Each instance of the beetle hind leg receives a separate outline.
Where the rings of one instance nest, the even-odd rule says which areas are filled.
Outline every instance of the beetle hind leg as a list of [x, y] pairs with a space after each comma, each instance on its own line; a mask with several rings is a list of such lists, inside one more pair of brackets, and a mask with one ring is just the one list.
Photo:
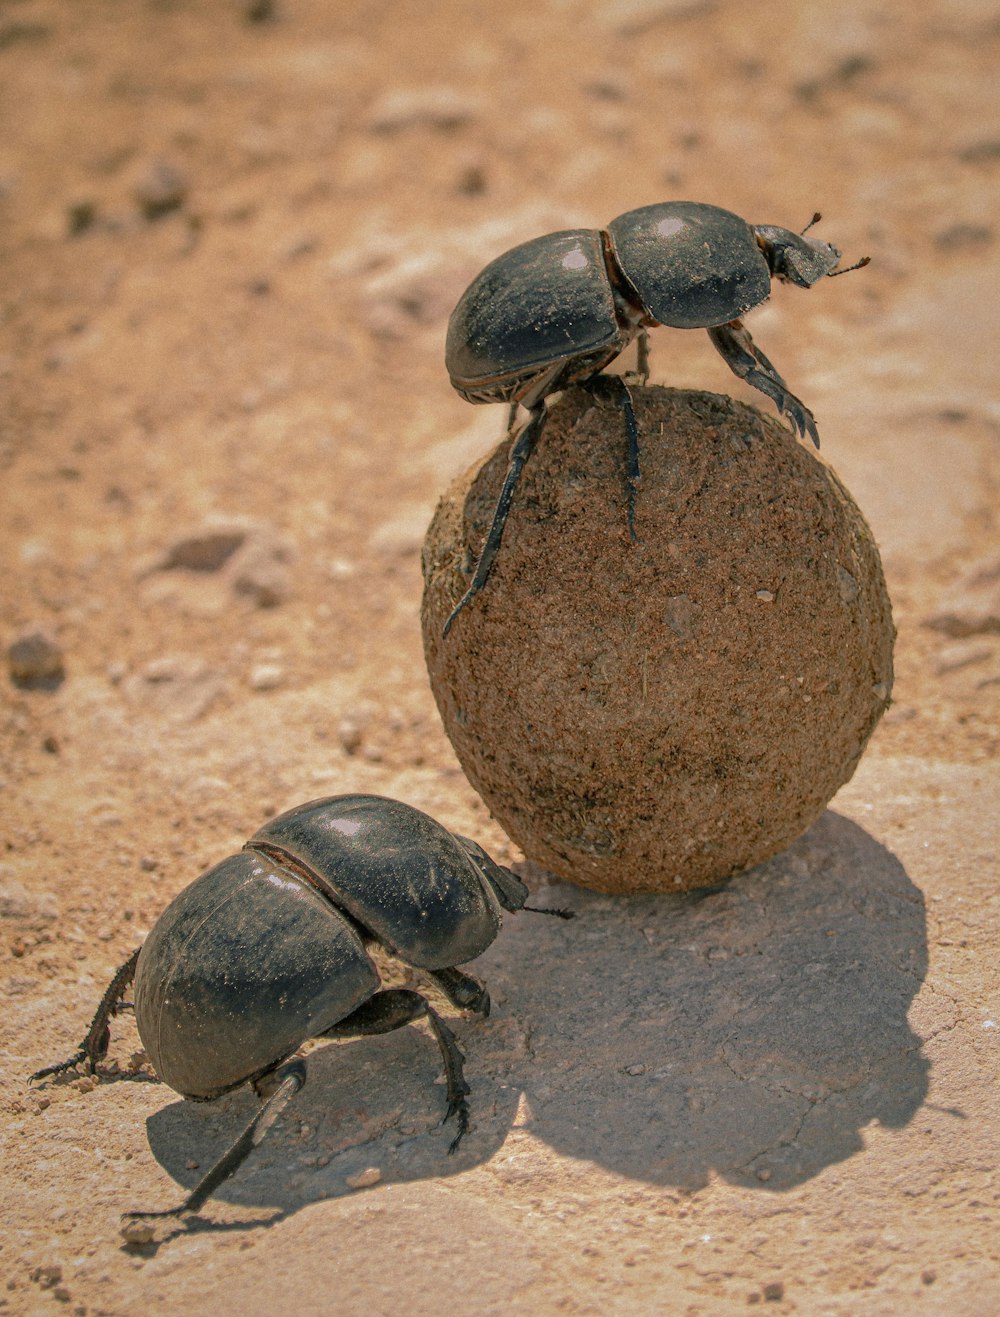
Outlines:
[[65, 1072], [82, 1064], [93, 1074], [99, 1062], [106, 1056], [110, 1040], [110, 1021], [122, 1006], [122, 998], [134, 979], [140, 949], [136, 949], [116, 973], [104, 994], [95, 1013], [87, 1034], [76, 1053], [68, 1059], [41, 1069], [31, 1075], [28, 1082], [36, 1082]]
[[306, 1064], [301, 1058], [294, 1058], [273, 1072], [279, 1084], [271, 1096], [266, 1100], [235, 1142], [198, 1183], [182, 1204], [175, 1208], [157, 1211], [131, 1211], [121, 1215], [122, 1232], [127, 1240], [136, 1240], [138, 1232], [146, 1221], [177, 1219], [189, 1213], [195, 1213], [223, 1182], [233, 1175], [255, 1147], [261, 1142], [295, 1094], [304, 1086], [306, 1078]]
[[788, 390], [784, 380], [766, 356], [756, 345], [740, 320], [734, 320], [707, 330], [715, 347], [735, 375], [773, 400], [780, 414], [788, 416], [800, 437], [808, 435], [818, 449], [819, 437], [813, 414], [805, 404]]

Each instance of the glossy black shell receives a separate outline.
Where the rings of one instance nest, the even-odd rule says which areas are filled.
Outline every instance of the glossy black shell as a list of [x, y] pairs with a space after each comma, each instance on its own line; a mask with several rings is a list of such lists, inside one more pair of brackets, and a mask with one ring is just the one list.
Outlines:
[[615, 261], [638, 301], [658, 324], [682, 328], [709, 328], [735, 319], [768, 298], [770, 290], [770, 270], [750, 225], [737, 215], [716, 206], [690, 202], [665, 202], [630, 211], [611, 222], [607, 231]]
[[258, 1075], [349, 1014], [378, 988], [379, 978], [356, 931], [332, 905], [299, 876], [250, 851], [223, 860], [182, 891], [161, 916], [140, 951], [135, 980], [135, 1016], [141, 1040], [159, 1077], [184, 1097], [213, 1098]]
[[400, 802], [372, 796], [344, 796], [309, 802], [282, 815], [259, 829], [243, 851], [208, 870], [178, 895], [159, 919], [140, 951], [135, 980], [135, 1009], [140, 1038], [159, 1077], [183, 1096], [210, 1099], [258, 1076], [351, 1013], [379, 988], [379, 976], [362, 942], [368, 935], [409, 964], [429, 969], [450, 967], [476, 957], [493, 941], [501, 924], [500, 908], [520, 909], [528, 892], [512, 873], [496, 865], [476, 844], [452, 834], [428, 816]]
[[446, 343], [446, 363], [453, 386], [474, 401], [485, 384], [491, 400], [513, 396], [518, 384], [559, 362], [592, 356], [599, 362], [609, 360], [624, 348], [630, 336], [620, 325], [606, 268], [601, 234], [596, 230], [578, 229], [543, 236], [511, 249], [489, 264], [466, 290], [450, 318]]
[[520, 397], [532, 381], [560, 362], [568, 363], [556, 388], [601, 369], [629, 344], [640, 323], [704, 329], [735, 319], [770, 296], [770, 270], [749, 223], [717, 206], [691, 202], [665, 202], [630, 211], [613, 220], [606, 231], [578, 229], [549, 234], [513, 248], [489, 264], [462, 295], [449, 321], [446, 343], [446, 363], [453, 386], [470, 402], [492, 402]]
[[480, 955], [495, 939], [502, 920], [495, 886], [514, 883], [521, 894], [515, 908], [522, 906], [528, 892], [511, 873], [494, 864], [478, 846], [454, 835], [429, 816], [401, 802], [369, 795], [354, 795], [304, 804], [270, 821], [253, 836], [247, 845], [281, 854], [308, 870], [336, 904], [388, 949], [413, 966], [434, 970], [464, 963]]

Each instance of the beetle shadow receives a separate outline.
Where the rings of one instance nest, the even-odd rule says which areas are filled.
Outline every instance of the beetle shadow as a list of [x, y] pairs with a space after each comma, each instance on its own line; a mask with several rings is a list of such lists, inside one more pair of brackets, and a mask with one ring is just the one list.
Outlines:
[[[423, 1026], [354, 1042], [322, 1044], [309, 1055], [309, 1081], [266, 1140], [215, 1196], [228, 1203], [279, 1208], [284, 1215], [319, 1199], [338, 1197], [373, 1179], [386, 1183], [446, 1176], [495, 1157], [515, 1123], [562, 1154], [637, 1180], [694, 1191], [714, 1176], [764, 1192], [790, 1189], [863, 1148], [862, 1130], [874, 1121], [897, 1129], [909, 1121], [926, 1098], [928, 1066], [906, 1014], [927, 972], [924, 900], [896, 858], [854, 823], [830, 811], [783, 854], [717, 888], [680, 896], [608, 897], [559, 883], [532, 897], [533, 903], [572, 907], [578, 917], [568, 922], [526, 914], [509, 918], [499, 938], [472, 967], [494, 996], [492, 1017], [456, 1022], [471, 1091], [472, 1127], [455, 1156], [447, 1155], [454, 1124], [440, 1125], [445, 1102], [438, 1051]], [[246, 1088], [209, 1105], [175, 1101], [148, 1118], [152, 1153], [173, 1178], [188, 1189], [229, 1145], [257, 1107]]]
[[[308, 1081], [264, 1140], [229, 1180], [223, 1183], [201, 1211], [211, 1218], [213, 1201], [280, 1209], [269, 1223], [315, 1201], [342, 1196], [364, 1186], [374, 1167], [379, 1183], [431, 1179], [465, 1169], [493, 1155], [502, 1144], [517, 1109], [518, 1093], [484, 1076], [477, 1046], [478, 1036], [492, 1021], [449, 1019], [467, 1059], [464, 1072], [471, 1085], [472, 1127], [454, 1156], [447, 1151], [457, 1131], [454, 1119], [443, 1123], [446, 1102], [441, 1060], [437, 1045], [425, 1025], [402, 1028], [390, 1034], [316, 1046], [307, 1056]], [[164, 1192], [164, 1206], [179, 1200], [233, 1143], [260, 1105], [249, 1087], [245, 1087], [209, 1104], [176, 1100], [147, 1118], [147, 1132], [153, 1155], [183, 1189]]]

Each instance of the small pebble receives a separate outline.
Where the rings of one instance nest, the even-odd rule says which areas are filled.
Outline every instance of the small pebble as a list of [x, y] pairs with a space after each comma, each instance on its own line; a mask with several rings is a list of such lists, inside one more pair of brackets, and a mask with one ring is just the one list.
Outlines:
[[371, 130], [380, 134], [391, 134], [414, 128], [424, 128], [439, 132], [452, 132], [465, 125], [476, 116], [477, 105], [449, 87], [420, 87], [414, 89], [398, 90], [385, 93], [372, 109], [369, 122]]
[[775, 1281], [767, 1283], [763, 1287], [763, 1296], [766, 1301], [780, 1301], [784, 1296], [784, 1285], [782, 1281]]
[[180, 208], [187, 198], [188, 186], [185, 176], [179, 168], [167, 161], [158, 160], [151, 163], [135, 188], [135, 199], [145, 219], [152, 222]]
[[249, 679], [250, 688], [256, 691], [268, 691], [276, 689], [284, 683], [285, 677], [285, 671], [280, 665], [271, 663], [259, 663], [252, 668]]
[[247, 530], [241, 527], [218, 526], [201, 528], [185, 534], [176, 540], [169, 548], [158, 565], [159, 570], [183, 569], [208, 572], [218, 571], [243, 544], [247, 537]]
[[358, 1173], [345, 1177], [345, 1182], [351, 1189], [360, 1189], [370, 1187], [378, 1183], [382, 1177], [381, 1171], [374, 1167], [370, 1167]]
[[120, 1233], [126, 1244], [133, 1246], [139, 1246], [151, 1243], [154, 1237], [154, 1228], [149, 1222], [138, 1220], [126, 1220], [121, 1224]]
[[344, 752], [349, 755], [355, 754], [361, 745], [363, 737], [363, 729], [356, 720], [345, 718], [339, 722], [337, 729], [337, 738]]
[[20, 636], [10, 645], [7, 652], [8, 668], [13, 683], [20, 688], [54, 690], [62, 683], [65, 675], [63, 652], [59, 644], [39, 630]]

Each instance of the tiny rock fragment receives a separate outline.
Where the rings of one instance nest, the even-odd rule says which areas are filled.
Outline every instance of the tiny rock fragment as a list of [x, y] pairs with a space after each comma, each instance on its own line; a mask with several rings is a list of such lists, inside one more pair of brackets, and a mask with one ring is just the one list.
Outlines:
[[773, 1281], [763, 1285], [763, 1296], [766, 1301], [780, 1301], [784, 1296], [784, 1283], [781, 1281]]
[[285, 670], [277, 663], [260, 663], [253, 667], [250, 674], [249, 681], [251, 688], [256, 691], [269, 691], [279, 688], [285, 681]]
[[360, 748], [363, 737], [363, 731], [361, 726], [355, 719], [345, 718], [337, 725], [337, 738], [342, 748], [347, 754], [352, 755]]
[[246, 22], [250, 24], [261, 24], [275, 21], [277, 17], [277, 8], [274, 0], [248, 0], [244, 13]]
[[176, 165], [164, 160], [156, 160], [151, 163], [136, 185], [134, 194], [136, 202], [145, 219], [152, 222], [180, 208], [187, 198], [188, 187], [185, 175]]
[[9, 647], [7, 653], [8, 668], [12, 682], [21, 689], [54, 690], [64, 681], [65, 673], [63, 652], [59, 644], [41, 631], [33, 631], [17, 638]]
[[78, 237], [93, 227], [97, 216], [97, 208], [95, 202], [88, 198], [74, 199], [68, 204], [66, 213], [67, 235], [72, 238]]
[[382, 134], [391, 134], [413, 128], [426, 128], [443, 133], [456, 131], [472, 120], [476, 113], [476, 105], [453, 89], [446, 87], [426, 87], [388, 92], [378, 100], [372, 110], [369, 121], [371, 131]]
[[49, 892], [31, 892], [19, 880], [6, 877], [3, 872], [4, 866], [0, 868], [0, 919], [7, 918], [26, 922], [32, 927], [57, 920], [59, 913], [59, 908], [54, 897]]
[[276, 608], [287, 599], [291, 589], [290, 566], [293, 555], [292, 546], [267, 525], [255, 525], [250, 527], [245, 541], [227, 566], [226, 571], [232, 591], [258, 608]]
[[381, 1171], [373, 1166], [356, 1173], [345, 1177], [345, 1182], [351, 1189], [360, 1189], [370, 1187], [378, 1183], [382, 1177]]
[[983, 560], [958, 580], [942, 601], [938, 611], [924, 620], [926, 626], [954, 639], [980, 635], [1000, 635], [1000, 557]]
[[43, 1289], [51, 1289], [62, 1281], [62, 1271], [59, 1265], [43, 1265], [32, 1268], [31, 1279]]
[[141, 1246], [151, 1243], [154, 1238], [154, 1228], [152, 1224], [139, 1218], [138, 1220], [124, 1220], [120, 1227], [120, 1233], [125, 1243], [131, 1246]]
[[971, 666], [975, 666], [989, 661], [994, 652], [992, 647], [972, 639], [957, 641], [940, 649], [936, 655], [935, 669], [936, 675], [945, 675], [956, 672]]
[[214, 671], [198, 656], [177, 654], [162, 656], [146, 664], [141, 671], [125, 683], [126, 692], [131, 699], [178, 721], [193, 722], [202, 717], [223, 692], [225, 684], [222, 675]]
[[159, 564], [159, 570], [185, 569], [195, 571], [213, 572], [220, 570], [246, 539], [247, 530], [244, 526], [204, 526], [183, 534], [169, 547]]

